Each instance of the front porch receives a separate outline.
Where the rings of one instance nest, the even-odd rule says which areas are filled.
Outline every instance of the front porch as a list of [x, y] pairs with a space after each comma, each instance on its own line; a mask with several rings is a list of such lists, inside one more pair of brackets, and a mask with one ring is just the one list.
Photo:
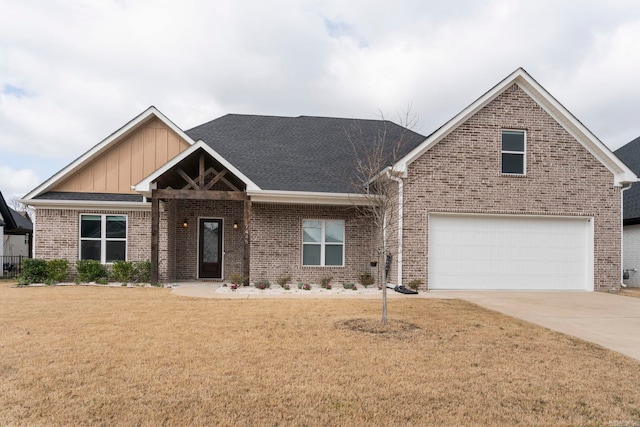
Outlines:
[[249, 277], [250, 225], [251, 202], [246, 192], [247, 184], [216, 159], [210, 148], [201, 143], [197, 143], [137, 185], [136, 189], [151, 200], [151, 283], [161, 281], [206, 279], [223, 280], [235, 272]]
[[231, 275], [236, 273], [248, 276], [249, 262], [248, 248], [245, 244], [246, 233], [245, 214], [245, 202], [237, 201], [203, 200], [189, 200], [171, 199], [162, 203], [164, 221], [166, 232], [159, 231], [162, 242], [159, 242], [159, 276], [167, 282], [200, 280], [215, 281], [228, 281]]

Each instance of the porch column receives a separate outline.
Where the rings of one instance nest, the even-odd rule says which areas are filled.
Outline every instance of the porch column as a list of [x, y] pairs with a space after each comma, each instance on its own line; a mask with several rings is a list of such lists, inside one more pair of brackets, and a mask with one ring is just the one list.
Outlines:
[[246, 278], [246, 280], [249, 280], [250, 272], [250, 241], [251, 219], [251, 207], [252, 205], [250, 200], [244, 200], [244, 242], [243, 265], [243, 274]]
[[154, 284], [159, 282], [159, 210], [159, 200], [156, 193], [156, 190], [152, 190], [152, 205], [151, 238], [151, 269], [150, 282]]

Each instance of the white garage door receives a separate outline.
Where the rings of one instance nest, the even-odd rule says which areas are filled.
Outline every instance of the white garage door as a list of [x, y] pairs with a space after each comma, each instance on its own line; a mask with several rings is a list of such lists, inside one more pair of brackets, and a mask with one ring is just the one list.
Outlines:
[[567, 218], [532, 216], [431, 214], [429, 218], [429, 289], [504, 290], [593, 290], [593, 234], [590, 218]]

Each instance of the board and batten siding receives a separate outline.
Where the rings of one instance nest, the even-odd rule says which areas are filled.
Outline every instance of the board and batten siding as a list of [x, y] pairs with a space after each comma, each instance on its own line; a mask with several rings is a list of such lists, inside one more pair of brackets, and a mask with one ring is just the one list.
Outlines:
[[154, 118], [129, 135], [54, 188], [53, 191], [135, 194], [131, 187], [163, 165], [181, 152], [188, 148], [189, 144], [158, 119]]

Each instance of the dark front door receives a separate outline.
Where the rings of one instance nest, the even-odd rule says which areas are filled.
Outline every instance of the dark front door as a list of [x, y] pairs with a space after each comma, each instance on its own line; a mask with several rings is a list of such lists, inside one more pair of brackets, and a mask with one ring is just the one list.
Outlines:
[[199, 278], [222, 278], [222, 219], [200, 219], [199, 228]]

